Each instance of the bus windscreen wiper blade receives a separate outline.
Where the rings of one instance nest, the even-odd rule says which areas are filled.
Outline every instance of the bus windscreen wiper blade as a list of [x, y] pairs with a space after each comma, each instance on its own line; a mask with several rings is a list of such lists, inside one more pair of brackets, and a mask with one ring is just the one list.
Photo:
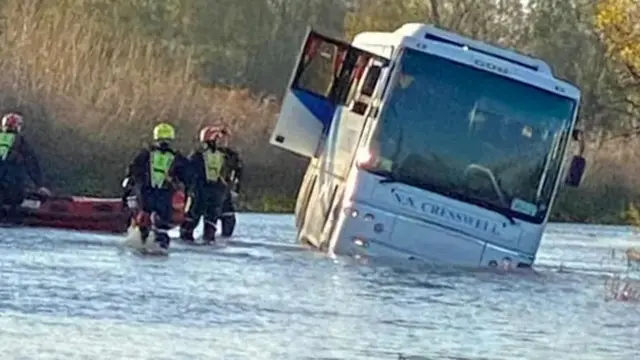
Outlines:
[[510, 224], [515, 225], [516, 223], [514, 218], [509, 212], [509, 211], [501, 207], [497, 206], [496, 206], [490, 202], [480, 198], [470, 196], [469, 198], [475, 203], [496, 212], [502, 215], [508, 220], [509, 220]]
[[385, 177], [379, 181], [380, 184], [389, 183], [394, 183], [399, 182], [397, 178], [395, 177], [393, 173], [389, 172], [385, 174], [378, 174]]

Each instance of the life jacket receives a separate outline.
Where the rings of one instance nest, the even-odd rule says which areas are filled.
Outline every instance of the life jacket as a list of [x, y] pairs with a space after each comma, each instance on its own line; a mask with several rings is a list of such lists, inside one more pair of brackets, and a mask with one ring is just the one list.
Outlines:
[[15, 143], [17, 138], [15, 133], [4, 132], [0, 132], [0, 158], [2, 161], [6, 161]]
[[172, 151], [155, 150], [150, 151], [150, 158], [149, 162], [150, 168], [150, 183], [152, 188], [164, 188], [168, 186], [167, 181], [169, 178], [169, 172], [175, 159], [175, 155]]
[[220, 180], [225, 181], [222, 177], [222, 173], [225, 163], [226, 158], [224, 153], [219, 150], [215, 150], [207, 149], [203, 154], [206, 182], [217, 182]]

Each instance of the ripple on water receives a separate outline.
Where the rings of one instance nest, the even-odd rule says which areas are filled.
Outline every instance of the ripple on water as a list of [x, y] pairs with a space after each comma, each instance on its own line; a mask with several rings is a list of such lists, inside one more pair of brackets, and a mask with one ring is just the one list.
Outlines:
[[[297, 251], [291, 243], [295, 236], [291, 216], [240, 215], [236, 238], [240, 244], [216, 250], [176, 245], [170, 258], [162, 261], [138, 258], [117, 252], [117, 237], [28, 229], [2, 229], [0, 293], [0, 357], [9, 359], [397, 359], [399, 353], [423, 359], [640, 359], [640, 308], [630, 304], [603, 301], [603, 274], [620, 269], [602, 261], [611, 249], [633, 241], [629, 229], [552, 224], [544, 239], [537, 274], [527, 275], [433, 269], [421, 270], [357, 265], [345, 259], [330, 260], [316, 253]], [[563, 273], [555, 270], [562, 263], [566, 265]]]

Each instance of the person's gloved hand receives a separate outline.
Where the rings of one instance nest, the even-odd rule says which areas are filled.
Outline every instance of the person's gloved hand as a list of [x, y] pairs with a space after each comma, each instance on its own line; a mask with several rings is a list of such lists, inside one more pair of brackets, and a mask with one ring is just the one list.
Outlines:
[[44, 196], [51, 196], [51, 194], [50, 190], [43, 186], [44, 187], [40, 187], [37, 191], [38, 194]]

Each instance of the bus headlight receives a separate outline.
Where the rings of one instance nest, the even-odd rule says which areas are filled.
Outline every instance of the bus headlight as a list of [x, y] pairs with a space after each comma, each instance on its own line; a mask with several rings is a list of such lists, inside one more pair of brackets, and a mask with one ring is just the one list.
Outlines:
[[359, 215], [359, 213], [357, 209], [351, 208], [345, 208], [344, 211], [344, 213], [348, 216], [352, 218], [357, 218]]
[[354, 237], [352, 240], [353, 244], [359, 247], [366, 248], [368, 247], [368, 241], [365, 239], [358, 237]]

